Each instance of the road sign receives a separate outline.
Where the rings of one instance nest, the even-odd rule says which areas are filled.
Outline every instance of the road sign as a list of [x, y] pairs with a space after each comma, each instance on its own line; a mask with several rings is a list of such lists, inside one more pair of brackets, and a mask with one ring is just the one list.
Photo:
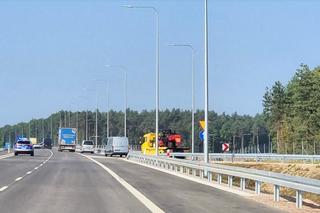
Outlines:
[[5, 145], [5, 149], [9, 149], [11, 147], [11, 143], [10, 142], [6, 142]]
[[223, 143], [222, 146], [222, 151], [224, 152], [228, 152], [229, 150], [229, 143]]
[[205, 136], [204, 131], [203, 129], [201, 132], [200, 130], [199, 137], [201, 141], [204, 141], [204, 134]]
[[200, 121], [199, 122], [200, 126], [204, 131], [205, 127], [205, 122], [206, 121], [202, 120]]

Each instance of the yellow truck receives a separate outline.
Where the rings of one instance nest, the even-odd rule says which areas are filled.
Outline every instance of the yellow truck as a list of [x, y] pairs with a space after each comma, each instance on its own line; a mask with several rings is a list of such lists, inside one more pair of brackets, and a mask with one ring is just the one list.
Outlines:
[[[182, 147], [182, 136], [173, 131], [169, 129], [170, 130], [163, 130], [159, 132], [158, 147], [158, 153], [161, 154], [169, 152], [184, 152], [190, 149], [187, 147]], [[155, 133], [151, 132], [146, 134], [145, 134], [140, 142], [141, 146], [141, 150], [143, 154], [150, 155], [155, 155], [156, 151], [155, 138]]]

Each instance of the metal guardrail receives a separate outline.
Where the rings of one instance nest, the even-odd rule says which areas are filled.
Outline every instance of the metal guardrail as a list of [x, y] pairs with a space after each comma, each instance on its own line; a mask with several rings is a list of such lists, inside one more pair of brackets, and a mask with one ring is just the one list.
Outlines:
[[255, 181], [255, 193], [260, 195], [261, 183], [266, 183], [274, 185], [274, 201], [280, 201], [280, 187], [287, 187], [296, 190], [296, 208], [302, 208], [302, 198], [303, 192], [308, 192], [316, 194], [320, 194], [320, 180], [311, 179], [283, 174], [253, 169], [249, 169], [229, 166], [212, 164], [207, 164], [197, 161], [185, 160], [163, 157], [162, 156], [158, 157], [143, 155], [141, 153], [133, 152], [129, 152], [127, 159], [163, 168], [173, 171], [197, 177], [199, 173], [199, 178], [206, 179], [211, 182], [214, 173], [217, 175], [217, 183], [222, 185], [222, 177], [227, 175], [228, 181], [228, 186], [232, 188], [234, 176], [240, 178], [240, 189], [245, 191], [245, 186], [246, 180], [251, 180]]
[[[210, 153], [209, 156], [210, 160], [220, 160], [229, 161], [248, 160], [252, 160], [257, 162], [262, 161], [268, 161], [266, 160], [275, 161], [287, 162], [290, 161], [309, 161], [313, 163], [316, 162], [320, 162], [320, 155], [304, 155], [282, 154], [273, 154], [269, 153], [253, 154], [243, 154], [221, 153]], [[203, 159], [203, 153], [170, 153], [170, 156], [177, 157], [185, 157], [189, 159]]]

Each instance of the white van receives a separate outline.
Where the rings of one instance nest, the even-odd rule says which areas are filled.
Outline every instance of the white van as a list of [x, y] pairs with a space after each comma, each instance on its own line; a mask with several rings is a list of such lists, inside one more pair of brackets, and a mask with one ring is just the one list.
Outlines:
[[127, 155], [129, 151], [129, 147], [128, 138], [126, 137], [109, 137], [104, 140], [105, 146], [105, 156], [111, 155], [109, 156], [118, 155], [121, 157], [124, 155], [126, 156]]
[[94, 151], [94, 145], [93, 141], [89, 140], [83, 140], [82, 143], [81, 149], [81, 153], [88, 152], [92, 153], [93, 155]]

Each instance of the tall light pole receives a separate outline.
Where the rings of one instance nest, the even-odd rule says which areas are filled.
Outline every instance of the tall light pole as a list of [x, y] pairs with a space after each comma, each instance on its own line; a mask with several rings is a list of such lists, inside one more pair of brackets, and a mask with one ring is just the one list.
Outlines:
[[51, 140], [53, 140], [53, 117], [51, 114], [50, 122], [51, 126], [50, 124], [50, 131], [51, 135], [50, 133], [51, 137]]
[[150, 6], [139, 6], [125, 5], [122, 7], [125, 7], [131, 9], [148, 9], [153, 11], [156, 17], [156, 136], [155, 134], [156, 142], [155, 140], [156, 146], [156, 156], [158, 156], [158, 144], [159, 126], [159, 67], [160, 69], [159, 62], [160, 64], [159, 43], [160, 34], [159, 27], [159, 14], [158, 10], [154, 7]]
[[96, 114], [95, 118], [96, 116], [95, 121], [95, 134], [96, 132], [95, 141], [95, 148], [97, 147], [98, 141], [98, 92], [97, 90], [96, 99]]
[[124, 75], [124, 137], [128, 136], [127, 135], [126, 133], [127, 131], [127, 68], [125, 66], [119, 65], [105, 65], [105, 67], [112, 68], [119, 68], [123, 71]]
[[[106, 96], [107, 94], [107, 137], [109, 137], [109, 89], [108, 82], [107, 80], [95, 79], [91, 79], [93, 80], [106, 83], [107, 85], [106, 94], [107, 92]], [[125, 123], [126, 121], [126, 115], [125, 117]], [[126, 85], [125, 87], [125, 92], [126, 90]], [[125, 109], [126, 107], [126, 103], [125, 104]], [[125, 101], [126, 102], [127, 98]], [[125, 81], [126, 83], [126, 80]], [[126, 95], [125, 96], [126, 98]], [[126, 127], [125, 128], [126, 130]]]
[[[77, 132], [76, 143], [77, 145], [79, 142], [78, 138], [79, 130], [79, 124], [78, 126], [79, 122], [78, 123], [79, 118], [78, 111], [75, 107], [76, 112], [75, 110], [76, 114], [76, 127], [78, 134]], [[76, 106], [76, 102], [72, 101], [71, 104], [71, 105]], [[77, 96], [77, 98], [81, 97], [82, 96]], [[73, 108], [72, 106], [71, 108]]]
[[[86, 108], [85, 121], [85, 140], [88, 140], [88, 109], [89, 108], [85, 107]], [[89, 90], [87, 89], [89, 88], [85, 87], [82, 89], [86, 92]], [[85, 97], [87, 96], [82, 96]]]
[[109, 122], [109, 115], [110, 117], [109, 113], [110, 109], [109, 100], [109, 87], [107, 87], [107, 137], [110, 137], [109, 131], [110, 127]]
[[195, 105], [195, 91], [194, 93], [195, 88], [195, 84], [194, 80], [195, 76], [195, 65], [194, 61], [195, 55], [195, 51], [192, 45], [190, 44], [169, 44], [169, 46], [178, 47], [186, 47], [190, 49], [192, 54], [192, 88], [192, 157], [194, 153], [194, 140], [195, 136], [194, 131], [195, 133], [194, 127], [194, 123]]
[[208, 129], [208, 116], [209, 104], [208, 88], [208, 17], [207, 0], [205, 0], [204, 3], [205, 3], [204, 7], [205, 11], [205, 34], [204, 32], [205, 38], [205, 81], [205, 122], [204, 141], [204, 159], [205, 163], [208, 163], [209, 161], [208, 148], [208, 136], [209, 138]]

